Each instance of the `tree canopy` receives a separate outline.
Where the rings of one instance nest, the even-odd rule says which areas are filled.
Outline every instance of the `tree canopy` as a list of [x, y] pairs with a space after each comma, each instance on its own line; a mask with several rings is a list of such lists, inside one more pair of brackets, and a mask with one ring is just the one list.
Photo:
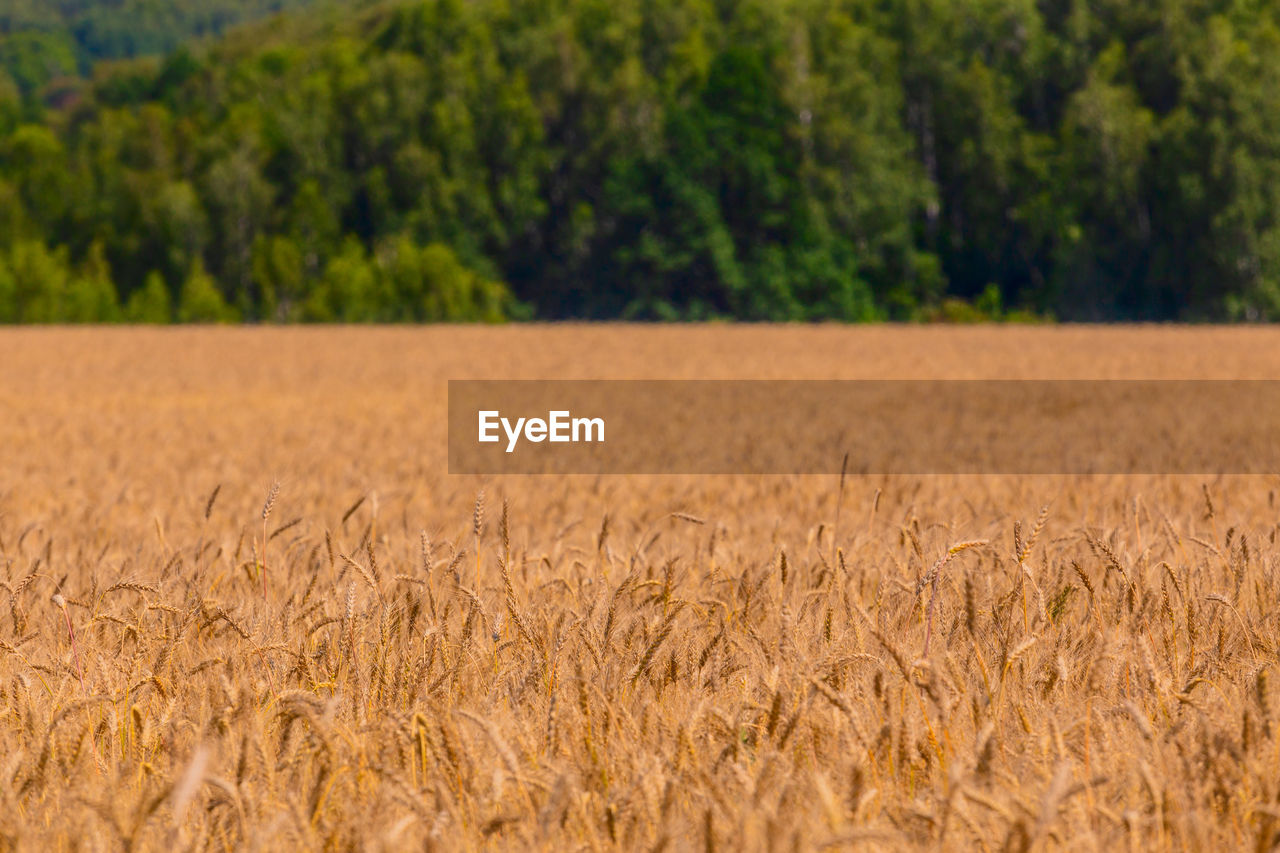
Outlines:
[[168, 53], [193, 38], [219, 35], [235, 25], [276, 13], [317, 4], [316, 0], [98, 0], [6, 0], [0, 10], [0, 65], [24, 93], [33, 93], [57, 78], [86, 73], [97, 60], [127, 58]]
[[[409, 321], [574, 318], [847, 320], [1040, 316], [1097, 320], [1273, 319], [1280, 315], [1280, 33], [1279, 0], [421, 0], [318, 7], [238, 28], [215, 40], [183, 41], [304, 0], [224, 0], [169, 4], [34, 0], [0, 16], [0, 320]], [[95, 57], [144, 57], [95, 64]]]

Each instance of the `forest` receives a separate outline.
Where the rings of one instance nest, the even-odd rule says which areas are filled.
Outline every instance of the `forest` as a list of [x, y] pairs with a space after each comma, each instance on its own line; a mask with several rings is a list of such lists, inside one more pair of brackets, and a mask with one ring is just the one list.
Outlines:
[[87, 74], [96, 61], [165, 54], [192, 40], [217, 36], [237, 24], [306, 5], [318, 5], [315, 0], [91, 0], [5, 0], [0, 5], [0, 62], [12, 84], [24, 93], [35, 93], [55, 79]]
[[0, 16], [0, 322], [396, 322], [566, 319], [1262, 321], [1280, 313], [1280, 0], [435, 0], [307, 3], [303, 0], [5, 0]]

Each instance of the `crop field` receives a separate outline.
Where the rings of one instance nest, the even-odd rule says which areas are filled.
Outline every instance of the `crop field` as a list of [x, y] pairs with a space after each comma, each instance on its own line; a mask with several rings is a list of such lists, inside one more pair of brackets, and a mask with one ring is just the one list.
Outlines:
[[948, 328], [534, 326], [489, 328], [25, 329], [0, 331], [0, 850], [438, 849], [664, 850], [1271, 850], [1280, 839], [1280, 576], [1275, 477], [1119, 476], [462, 477], [445, 472], [447, 378], [1280, 378], [1280, 331], [1260, 328]]

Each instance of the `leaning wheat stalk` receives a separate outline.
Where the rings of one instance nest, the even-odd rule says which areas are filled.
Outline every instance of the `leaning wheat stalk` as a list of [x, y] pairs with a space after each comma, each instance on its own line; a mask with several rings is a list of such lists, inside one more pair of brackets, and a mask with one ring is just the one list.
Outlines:
[[988, 544], [989, 539], [964, 541], [954, 544], [946, 552], [934, 565], [926, 575], [922, 577], [917, 588], [917, 596], [922, 592], [925, 585], [931, 585], [931, 591], [926, 618], [926, 631], [922, 656], [928, 657], [932, 631], [932, 625], [939, 580], [943, 569], [953, 556], [965, 550]]
[[[82, 693], [87, 696], [87, 690], [84, 679], [81, 659], [72, 622], [70, 618], [67, 602], [63, 595], [56, 591], [52, 597], [52, 603], [62, 611], [68, 632], [70, 643], [76, 665], [76, 670]], [[89, 735], [90, 745], [95, 758], [95, 762], [99, 764], [99, 772], [101, 772], [101, 758], [98, 753], [92, 724], [89, 728]]]
[[84, 680], [80, 656], [72, 623], [70, 619], [65, 598], [60, 593], [56, 592], [52, 597], [52, 601], [62, 612], [68, 632], [71, 646], [76, 664], [78, 679], [83, 693], [87, 693]]
[[260, 567], [262, 590], [264, 603], [267, 599], [267, 583], [266, 574], [267, 570], [268, 522], [271, 513], [279, 493], [280, 485], [278, 481], [273, 481], [261, 512], [262, 528], [263, 532], [262, 541], [262, 549]]
[[482, 489], [477, 496], [473, 513], [473, 530], [475, 549], [475, 562], [476, 568], [473, 583], [478, 585], [481, 568], [481, 539], [484, 527], [485, 494]]

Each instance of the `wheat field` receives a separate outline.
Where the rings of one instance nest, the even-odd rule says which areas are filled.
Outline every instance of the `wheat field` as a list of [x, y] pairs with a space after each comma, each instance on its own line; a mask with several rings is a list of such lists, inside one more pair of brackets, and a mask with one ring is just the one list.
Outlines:
[[1278, 477], [1069, 476], [795, 477], [449, 477], [445, 470], [445, 380], [452, 378], [1280, 378], [1280, 331], [1258, 328], [553, 327], [403, 329], [31, 329], [0, 332], [0, 849], [671, 850], [1271, 850], [1280, 838]]

